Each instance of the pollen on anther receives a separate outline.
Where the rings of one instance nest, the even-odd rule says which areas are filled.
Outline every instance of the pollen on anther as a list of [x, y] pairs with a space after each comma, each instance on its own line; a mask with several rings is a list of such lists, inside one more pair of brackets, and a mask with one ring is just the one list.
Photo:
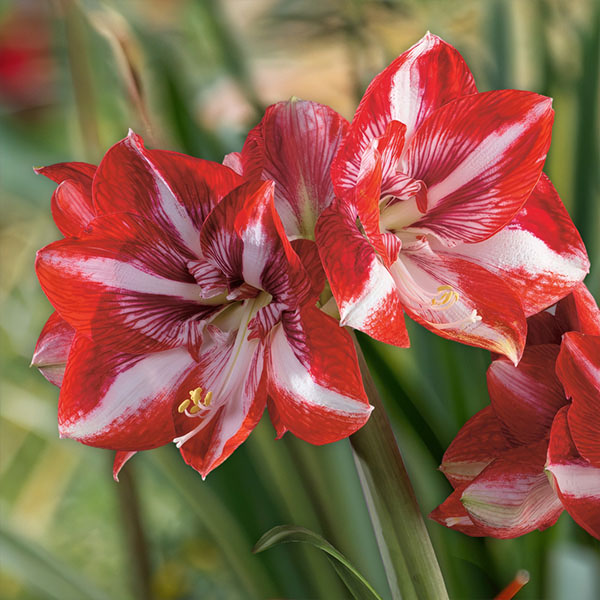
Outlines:
[[198, 387], [193, 390], [189, 390], [190, 400], [197, 406], [201, 402], [203, 389], [200, 387]]
[[191, 414], [195, 414], [199, 412], [201, 410], [199, 406], [198, 405], [194, 405], [189, 409], [189, 413]]
[[205, 395], [203, 403], [204, 405], [204, 406], [208, 407], [210, 404], [212, 400], [213, 393], [214, 392], [210, 391]]
[[191, 403], [190, 399], [186, 399], [179, 405], [178, 410], [179, 413], [183, 413]]

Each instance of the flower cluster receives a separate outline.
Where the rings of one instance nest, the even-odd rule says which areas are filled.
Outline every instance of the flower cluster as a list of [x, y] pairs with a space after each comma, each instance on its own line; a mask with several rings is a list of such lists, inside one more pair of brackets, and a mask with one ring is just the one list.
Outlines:
[[[69, 162], [38, 170], [59, 184], [52, 198], [52, 214], [64, 238], [39, 251], [36, 267], [41, 286], [56, 310], [40, 336], [33, 361], [50, 381], [60, 386], [59, 433], [90, 445], [118, 450], [114, 474], [134, 452], [175, 441], [187, 462], [204, 476], [244, 441], [267, 407], [279, 437], [287, 430], [310, 443], [323, 444], [349, 436], [366, 422], [370, 413], [351, 336], [340, 325], [356, 328], [378, 340], [406, 348], [409, 344], [403, 313], [442, 337], [490, 350], [498, 356], [490, 368], [491, 407], [470, 420], [444, 457], [443, 469], [458, 491], [434, 514], [439, 521], [469, 533], [508, 536], [550, 524], [564, 505], [591, 533], [599, 534], [586, 502], [597, 502], [598, 365], [592, 301], [580, 285], [590, 266], [581, 238], [542, 168], [550, 143], [553, 114], [550, 98], [514, 89], [479, 93], [467, 65], [455, 48], [429, 33], [372, 80], [351, 123], [325, 105], [296, 99], [272, 105], [248, 136], [241, 151], [227, 155], [221, 165], [171, 152], [147, 149], [134, 133], [111, 148], [98, 166]], [[557, 362], [558, 380], [543, 376]], [[559, 302], [555, 313], [540, 312]], [[550, 486], [544, 466], [555, 478]]]

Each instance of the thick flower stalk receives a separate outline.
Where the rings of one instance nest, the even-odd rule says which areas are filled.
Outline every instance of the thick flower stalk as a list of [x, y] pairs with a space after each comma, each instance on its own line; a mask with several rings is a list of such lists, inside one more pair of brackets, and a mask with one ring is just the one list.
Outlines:
[[526, 318], [563, 298], [585, 275], [590, 265], [581, 239], [542, 168], [550, 142], [553, 113], [550, 99], [530, 92], [507, 90], [478, 93], [467, 65], [455, 49], [430, 33], [397, 59], [370, 83], [330, 169], [337, 200], [323, 213], [317, 226], [316, 238], [324, 265], [343, 323], [363, 331], [379, 340], [405, 347], [409, 344], [403, 312], [440, 336], [492, 350], [518, 362], [526, 339]]
[[[84, 178], [78, 165], [59, 165], [41, 171], [61, 181], [52, 204], [62, 208], [54, 217], [66, 237], [39, 251], [36, 268], [42, 287], [57, 311], [38, 342], [34, 363], [57, 370], [68, 353], [64, 378], [60, 381], [59, 432], [90, 445], [118, 450], [115, 472], [133, 452], [175, 442], [186, 461], [205, 476], [242, 443], [259, 420], [267, 404], [279, 435], [287, 430], [314, 444], [328, 443], [348, 436], [367, 421], [371, 409], [366, 399], [351, 338], [335, 321], [315, 306], [324, 282], [314, 244], [301, 240], [289, 242], [274, 206], [273, 182], [245, 182], [227, 167], [174, 153], [145, 149], [140, 138], [132, 133], [108, 152], [97, 169], [87, 165]], [[70, 335], [59, 334], [64, 327]]]
[[510, 538], [553, 525], [564, 509], [592, 535], [600, 539], [600, 312], [585, 285], [581, 285], [552, 309], [530, 318], [528, 340], [521, 362], [516, 367], [504, 358], [494, 359], [487, 373], [491, 405], [479, 412], [466, 423], [444, 455], [441, 469], [455, 489], [452, 495], [430, 515], [437, 521], [469, 535]]

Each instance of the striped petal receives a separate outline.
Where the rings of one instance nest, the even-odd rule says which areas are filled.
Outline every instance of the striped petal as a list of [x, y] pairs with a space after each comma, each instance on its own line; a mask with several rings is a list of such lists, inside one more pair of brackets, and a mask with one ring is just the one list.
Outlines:
[[266, 383], [263, 377], [264, 344], [255, 339], [249, 339], [247, 313], [252, 310], [252, 300], [248, 300], [243, 307], [237, 307], [237, 313], [247, 315], [240, 320], [242, 326], [229, 332], [221, 332], [212, 327], [208, 330], [196, 365], [182, 382], [177, 393], [178, 404], [193, 396], [195, 389], [205, 400], [198, 404], [199, 412], [192, 408], [177, 417], [178, 437], [174, 438], [186, 463], [190, 465], [204, 477], [227, 458], [248, 436], [260, 419], [266, 406]]
[[63, 318], [79, 332], [100, 343], [110, 346], [121, 352], [141, 353], [187, 345], [192, 347], [197, 344], [203, 321], [218, 310], [220, 306], [205, 306], [200, 303], [199, 287], [187, 269], [188, 258], [170, 245], [170, 240], [151, 222], [133, 215], [105, 215], [97, 218], [87, 229], [85, 237], [58, 241], [39, 251], [36, 263], [38, 277], [45, 293]]
[[527, 200], [540, 176], [550, 142], [553, 113], [550, 99], [533, 93], [513, 90], [503, 90], [475, 94], [454, 100], [436, 111], [420, 125], [408, 146], [403, 161], [405, 166], [401, 170], [414, 179], [422, 180], [427, 186], [427, 213], [411, 226], [416, 229], [433, 233], [451, 246], [461, 241], [471, 243], [485, 240], [508, 224]]
[[332, 178], [336, 192], [341, 198], [355, 186], [362, 156], [370, 141], [383, 135], [389, 122], [394, 120], [403, 123], [406, 127], [407, 141], [419, 125], [435, 110], [454, 99], [477, 91], [471, 73], [461, 56], [453, 47], [434, 35], [427, 33], [422, 39], [394, 61], [371, 82], [361, 101], [351, 124], [349, 133], [333, 163]]
[[512, 445], [505, 436], [501, 421], [497, 418], [492, 407], [488, 406], [470, 418], [458, 433], [444, 454], [440, 469], [455, 488], [462, 486], [471, 481], [490, 463], [512, 447]]
[[600, 539], [600, 469], [581, 457], [571, 437], [567, 416], [569, 411], [569, 407], [565, 407], [557, 413], [552, 428], [548, 450], [546, 469], [552, 476], [557, 493], [563, 505], [576, 522], [593, 536]]
[[58, 163], [44, 167], [34, 168], [35, 172], [44, 176], [59, 184], [66, 180], [73, 180], [83, 185], [90, 196], [93, 178], [97, 169], [95, 165], [83, 162], [66, 162], [64, 163]]
[[59, 387], [61, 386], [69, 354], [75, 335], [75, 331], [58, 313], [54, 312], [44, 326], [36, 344], [31, 365], [37, 367], [45, 378], [51, 383]]
[[508, 360], [500, 358], [493, 361], [487, 372], [487, 383], [493, 409], [498, 418], [503, 424], [510, 439], [522, 444], [526, 444], [543, 439], [549, 433], [555, 414], [567, 401], [561, 384], [554, 373], [559, 347], [553, 344], [543, 344], [526, 348], [519, 363], [516, 367]]
[[563, 506], [553, 490], [544, 472], [547, 441], [532, 445], [519, 447], [508, 451], [485, 468], [463, 491], [461, 501], [474, 523], [479, 526], [486, 528], [486, 535], [503, 539], [516, 537], [537, 529], [542, 530], [554, 524], [563, 510]]
[[197, 364], [188, 352], [182, 349], [177, 349], [142, 355], [128, 355], [115, 352], [109, 348], [98, 346], [80, 334], [75, 338], [60, 393], [58, 415], [60, 437], [72, 438], [87, 445], [123, 451], [143, 450], [164, 445], [173, 439], [175, 431], [172, 413], [177, 391], [183, 378]]
[[573, 400], [568, 415], [568, 421], [571, 434], [580, 454], [595, 466], [600, 468], [600, 337], [573, 332], [564, 334], [557, 365], [557, 373], [564, 387], [566, 394]]
[[324, 444], [339, 440], [352, 434], [366, 422], [372, 409], [369, 404], [364, 391], [353, 343], [348, 333], [338, 326], [336, 321], [315, 307], [308, 307], [299, 312], [286, 314], [281, 325], [273, 331], [270, 343], [268, 365], [268, 390], [277, 410], [282, 425], [298, 437], [312, 444]]
[[466, 486], [464, 483], [458, 487], [454, 491], [445, 501], [429, 514], [429, 517], [444, 526], [455, 530], [467, 535], [475, 537], [485, 536], [489, 535], [487, 528], [475, 524], [461, 502], [462, 492]]
[[361, 330], [375, 339], [406, 348], [409, 344], [408, 336], [404, 322], [402, 304], [392, 276], [382, 263], [370, 243], [359, 231], [356, 223], [357, 215], [355, 210], [346, 204], [337, 201], [321, 215], [316, 230], [316, 238], [323, 266], [339, 309], [342, 324]]
[[230, 169], [222, 165], [172, 152], [144, 149], [142, 138], [130, 131], [127, 138], [116, 144], [107, 152], [99, 166], [93, 183], [93, 198], [98, 215], [119, 212], [132, 212], [152, 220], [173, 239], [177, 240], [197, 256], [200, 250], [199, 233], [202, 223], [215, 205], [242, 180]]
[[532, 315], [555, 303], [569, 293], [585, 276], [589, 269], [589, 261], [580, 236], [547, 176], [543, 174], [523, 207], [507, 226], [485, 241], [474, 243], [461, 243], [452, 249], [452, 253], [471, 261], [502, 277], [520, 298], [527, 316]]
[[522, 353], [526, 336], [526, 320], [519, 300], [502, 279], [477, 265], [445, 253], [432, 251], [424, 239], [411, 248], [403, 248], [399, 258], [390, 268], [403, 305], [409, 316], [440, 336], [502, 354], [517, 363]]
[[[262, 166], [261, 179], [275, 181], [275, 204], [288, 236], [314, 239], [314, 227], [322, 211], [330, 205], [334, 196], [330, 175], [330, 165], [348, 126], [347, 121], [331, 108], [314, 102], [294, 99], [272, 105], [267, 110], [256, 132], [249, 136], [244, 149], [245, 165], [244, 176], [252, 175], [255, 161]], [[258, 154], [253, 160], [247, 157], [253, 153]], [[262, 140], [257, 141], [258, 134]]]

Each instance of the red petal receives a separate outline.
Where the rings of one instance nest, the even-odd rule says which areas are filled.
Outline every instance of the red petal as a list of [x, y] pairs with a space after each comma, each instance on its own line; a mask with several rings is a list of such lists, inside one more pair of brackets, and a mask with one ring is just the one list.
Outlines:
[[526, 348], [517, 367], [505, 359], [501, 358], [493, 361], [487, 372], [487, 382], [492, 406], [498, 418], [504, 425], [510, 437], [520, 443], [525, 444], [540, 440], [548, 435], [556, 412], [567, 403], [561, 383], [554, 374], [555, 365], [559, 350], [559, 346], [552, 344], [544, 344]]
[[461, 501], [475, 524], [486, 528], [488, 536], [505, 539], [516, 537], [537, 529], [543, 530], [555, 523], [563, 509], [562, 504], [554, 492], [543, 470], [547, 445], [547, 441], [532, 445], [519, 447], [509, 450], [483, 470], [477, 478], [466, 487], [461, 497]]
[[87, 193], [81, 184], [72, 180], [65, 180], [58, 187], [52, 195], [51, 208], [54, 221], [61, 232], [66, 237], [77, 236], [88, 224], [95, 216], [91, 195]]
[[550, 99], [532, 93], [513, 90], [502, 90], [482, 93], [460, 98], [440, 108], [421, 124], [407, 148], [404, 160], [406, 168], [401, 169], [409, 176], [423, 181], [427, 186], [427, 213], [411, 227], [432, 232], [451, 245], [460, 241], [473, 243], [485, 240], [508, 224], [529, 197], [539, 178], [550, 142], [553, 113]]
[[476, 537], [488, 535], [487, 528], [475, 525], [460, 500], [465, 485], [464, 484], [459, 487], [440, 505], [435, 510], [430, 513], [429, 517], [444, 526], [455, 530], [467, 535]]
[[163, 445], [171, 441], [175, 434], [172, 413], [177, 391], [182, 380], [195, 363], [187, 351], [180, 349], [143, 355], [130, 355], [115, 353], [109, 349], [97, 346], [82, 336], [77, 336], [73, 345], [60, 394], [58, 416], [60, 434], [92, 446], [127, 451], [148, 449]]
[[595, 466], [600, 468], [600, 337], [587, 335], [574, 332], [564, 334], [557, 365], [557, 373], [565, 389], [566, 394], [572, 398], [572, 404], [568, 414], [569, 427], [574, 441], [581, 455]]
[[43, 167], [33, 169], [38, 174], [42, 174], [58, 184], [66, 180], [73, 180], [83, 185], [91, 197], [91, 191], [92, 181], [96, 171], [97, 167], [91, 164], [82, 162], [65, 162]]
[[188, 257], [180, 253], [153, 223], [132, 215], [106, 215], [96, 218], [82, 238], [58, 241], [39, 251], [36, 263], [37, 274], [45, 293], [63, 318], [79, 332], [102, 344], [108, 344], [119, 351], [136, 353], [196, 344], [202, 320], [218, 311], [220, 306], [205, 306], [200, 304], [199, 288], [187, 268]]
[[527, 316], [537, 313], [561, 299], [581, 281], [589, 269], [589, 261], [581, 239], [552, 184], [543, 173], [536, 186], [523, 207], [508, 225], [490, 238], [482, 242], [471, 244], [460, 244], [451, 251], [479, 264], [502, 277], [520, 298]]
[[310, 279], [312, 293], [311, 300], [316, 302], [324, 288], [325, 282], [325, 275], [316, 243], [312, 241], [304, 239], [296, 239], [291, 242], [292, 247], [300, 259], [301, 262]]
[[294, 99], [288, 102], [281, 102], [269, 107], [259, 126], [263, 143], [257, 143], [256, 136], [250, 136], [244, 149], [246, 164], [250, 153], [256, 152], [262, 166], [261, 178], [275, 181], [275, 204], [288, 236], [298, 236], [313, 239], [315, 224], [322, 211], [330, 205], [334, 196], [330, 173], [330, 165], [348, 125], [346, 120], [329, 107], [313, 102]]
[[556, 318], [562, 328], [562, 332], [575, 331], [585, 334], [590, 335], [600, 336], [600, 312], [595, 300], [583, 282], [581, 283], [573, 289], [571, 294], [566, 297], [557, 304], [556, 311]]
[[455, 488], [473, 480], [485, 467], [513, 446], [507, 439], [502, 428], [502, 423], [496, 416], [492, 407], [488, 406], [471, 417], [458, 433], [444, 454], [440, 469]]
[[567, 417], [569, 407], [565, 407], [557, 413], [552, 428], [546, 466], [546, 470], [552, 474], [557, 493], [565, 508], [578, 524], [596, 538], [600, 539], [600, 468], [593, 465], [581, 457], [571, 438]]
[[407, 348], [409, 344], [408, 336], [404, 322], [402, 304], [395, 284], [389, 272], [383, 265], [367, 239], [360, 233], [356, 224], [357, 215], [350, 207], [339, 202], [334, 202], [331, 207], [324, 212], [317, 225], [316, 238], [323, 266], [341, 315], [341, 324], [351, 326], [364, 332], [377, 340]]
[[271, 397], [267, 397], [267, 406], [269, 414], [270, 419], [274, 428], [276, 432], [276, 439], [281, 439], [288, 430], [283, 423], [280, 415], [275, 403]]
[[269, 384], [269, 394], [275, 404], [283, 425], [296, 436], [310, 443], [321, 444], [333, 442], [351, 435], [366, 422], [372, 409], [369, 404], [363, 387], [354, 346], [348, 333], [338, 326], [336, 321], [315, 307], [307, 307], [300, 313], [286, 314], [281, 326], [275, 330], [271, 339], [268, 364]]
[[396, 283], [404, 308], [411, 317], [438, 335], [466, 344], [484, 348], [505, 355], [516, 363], [521, 356], [526, 336], [526, 321], [519, 300], [502, 279], [479, 266], [446, 253], [432, 251], [424, 239], [419, 245], [401, 250], [399, 259], [390, 269]]
[[406, 137], [410, 138], [415, 130], [433, 111], [454, 99], [477, 91], [471, 74], [459, 53], [451, 46], [436, 36], [428, 33], [416, 44], [394, 61], [371, 82], [360, 103], [353, 120], [347, 137], [333, 163], [332, 176], [336, 192], [340, 196], [355, 185], [362, 155], [371, 140], [383, 135], [389, 122], [395, 120], [407, 126]]
[[199, 231], [204, 220], [215, 205], [242, 180], [233, 171], [222, 165], [172, 152], [144, 149], [142, 138], [131, 132], [129, 136], [115, 145], [107, 152], [98, 168], [93, 187], [94, 202], [98, 213], [132, 212], [152, 220], [173, 239], [178, 239], [194, 253], [199, 254]]
[[542, 344], [554, 344], [560, 346], [562, 335], [564, 331], [561, 327], [559, 322], [555, 315], [548, 311], [543, 311], [527, 318], [527, 337], [526, 346], [532, 346]]
[[259, 341], [247, 339], [245, 328], [230, 335], [218, 335], [206, 341], [200, 354], [197, 367], [193, 369], [179, 387], [178, 403], [189, 397], [189, 391], [200, 387], [204, 393], [212, 392], [212, 401], [199, 418], [177, 415], [177, 430], [185, 435], [174, 440], [180, 446], [183, 459], [204, 477], [221, 463], [245, 440], [261, 418], [266, 405], [266, 381], [263, 375], [264, 347]]
[[58, 313], [54, 312], [49, 318], [44, 326], [36, 344], [32, 360], [31, 365], [37, 367], [45, 378], [51, 383], [57, 386], [61, 386], [67, 361], [73, 340], [75, 336], [75, 331], [67, 322], [62, 319]]
[[119, 480], [118, 475], [125, 463], [136, 454], [136, 451], [117, 451], [115, 455], [113, 466], [113, 478], [117, 483]]

